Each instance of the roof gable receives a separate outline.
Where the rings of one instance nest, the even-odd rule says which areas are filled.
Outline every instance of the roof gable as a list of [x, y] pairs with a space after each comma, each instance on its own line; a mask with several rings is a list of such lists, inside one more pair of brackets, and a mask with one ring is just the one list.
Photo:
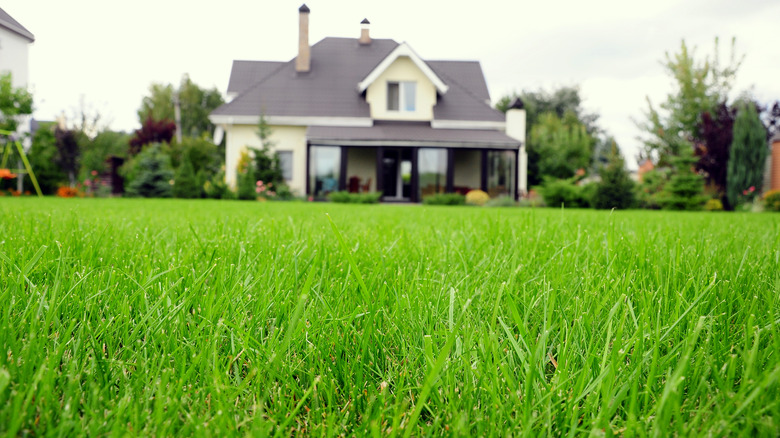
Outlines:
[[409, 57], [412, 61], [434, 85], [440, 94], [445, 94], [449, 88], [442, 80], [416, 53], [406, 42], [399, 45], [372, 70], [358, 85], [358, 91], [363, 92], [386, 70], [400, 57], [404, 56]]
[[4, 28], [26, 39], [31, 43], [35, 41], [34, 35], [1, 8], [0, 9], [0, 27]]

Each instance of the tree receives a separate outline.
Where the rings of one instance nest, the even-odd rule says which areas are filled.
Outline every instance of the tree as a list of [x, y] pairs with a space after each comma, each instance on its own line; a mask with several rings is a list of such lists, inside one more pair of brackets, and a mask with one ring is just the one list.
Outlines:
[[70, 186], [74, 187], [76, 183], [76, 178], [79, 168], [80, 148], [79, 146], [78, 133], [73, 130], [63, 129], [58, 126], [55, 130], [55, 143], [58, 151], [56, 161], [60, 167], [67, 175]]
[[13, 87], [12, 80], [12, 76], [10, 73], [0, 74], [0, 129], [12, 132], [16, 131], [20, 116], [28, 115], [32, 114], [33, 104], [33, 97], [26, 89], [22, 88]]
[[[727, 169], [733, 135], [732, 131], [736, 113], [735, 109], [729, 107], [722, 101], [714, 111], [707, 111], [702, 114], [701, 121], [698, 127], [699, 136], [694, 145], [694, 153], [699, 158], [695, 168], [703, 173], [706, 182], [711, 185], [720, 193], [725, 195], [727, 180]], [[728, 210], [728, 205], [724, 201], [724, 205]]]
[[173, 138], [176, 128], [175, 123], [168, 119], [155, 120], [149, 116], [143, 123], [141, 129], [136, 130], [132, 138], [130, 139], [128, 153], [132, 156], [136, 155], [142, 150], [144, 145], [155, 143], [170, 143]]
[[669, 158], [680, 154], [692, 148], [694, 138], [700, 138], [701, 115], [706, 112], [713, 113], [718, 104], [726, 101], [742, 60], [737, 58], [734, 51], [735, 40], [733, 38], [730, 58], [727, 65], [721, 67], [718, 49], [718, 41], [716, 37], [713, 55], [699, 62], [695, 57], [695, 48], [690, 52], [684, 40], [681, 43], [680, 52], [672, 55], [667, 52], [662, 65], [673, 80], [673, 90], [660, 105], [661, 112], [654, 107], [649, 97], [647, 97], [648, 108], [645, 114], [646, 121], [636, 123], [647, 134], [642, 140], [644, 144], [643, 156], [653, 158], [659, 165], [670, 165]]
[[600, 172], [601, 181], [597, 186], [593, 201], [593, 206], [598, 209], [624, 209], [631, 208], [635, 202], [634, 183], [631, 179], [626, 169], [624, 160], [615, 141], [612, 139], [610, 152], [608, 156], [608, 165]]
[[271, 183], [278, 188], [285, 183], [282, 172], [279, 158], [277, 154], [270, 152], [275, 145], [270, 139], [272, 131], [262, 114], [258, 126], [257, 134], [261, 141], [262, 149], [254, 151], [254, 156], [255, 168], [254, 177], [265, 184]]
[[[523, 101], [526, 112], [526, 120], [528, 133], [527, 138], [526, 150], [528, 154], [528, 184], [532, 186], [540, 184], [544, 177], [556, 177], [548, 172], [548, 163], [544, 165], [540, 163], [545, 156], [542, 152], [546, 147], [538, 143], [539, 138], [532, 135], [535, 128], [541, 124], [543, 120], [548, 124], [558, 124], [548, 116], [553, 115], [559, 119], [576, 120], [580, 126], [584, 126], [586, 135], [590, 138], [589, 162], [581, 163], [580, 167], [588, 167], [602, 142], [600, 138], [602, 132], [597, 124], [598, 118], [597, 114], [587, 112], [582, 106], [579, 87], [575, 86], [565, 86], [549, 92], [542, 89], [535, 91], [525, 91], [502, 97], [496, 105], [496, 109], [506, 113], [512, 100], [519, 97]], [[549, 132], [550, 125], [545, 128], [537, 128], [537, 134], [541, 134], [540, 129]], [[564, 174], [570, 174], [567, 170]]]
[[594, 138], [588, 135], [586, 127], [578, 120], [575, 114], [567, 112], [562, 119], [553, 113], [546, 113], [540, 116], [536, 124], [531, 128], [528, 143], [528, 149], [533, 150], [538, 156], [538, 176], [562, 179], [573, 177], [577, 170], [589, 166], [593, 149]]
[[189, 156], [185, 156], [181, 164], [175, 173], [173, 191], [173, 196], [179, 198], [200, 198], [202, 193], [201, 185], [199, 184], [191, 161]]
[[[28, 155], [32, 169], [33, 168], [40, 187], [44, 194], [54, 194], [60, 185], [67, 181], [68, 177], [57, 163], [58, 159], [58, 150], [54, 131], [54, 127], [49, 124], [42, 124], [33, 135], [31, 148]], [[24, 177], [28, 179], [29, 175]]]
[[127, 155], [130, 137], [127, 133], [105, 130], [97, 134], [94, 138], [91, 139], [84, 137], [81, 142], [81, 150], [80, 169], [79, 179], [82, 180], [89, 177], [89, 174], [93, 171], [100, 173], [108, 171], [107, 163], [107, 159], [112, 156], [123, 157]]
[[170, 165], [170, 158], [162, 152], [159, 144], [153, 144], [146, 148], [136, 157], [126, 163], [125, 175], [128, 182], [126, 194], [129, 196], [135, 196], [159, 198], [167, 198], [172, 196], [172, 187], [170, 181], [174, 178], [174, 173]]
[[727, 176], [727, 196], [730, 204], [735, 207], [741, 200], [740, 196], [746, 190], [750, 192], [747, 196], [752, 196], [763, 183], [764, 168], [768, 149], [766, 141], [766, 130], [762, 124], [755, 104], [751, 102], [742, 102], [738, 105], [736, 119], [734, 123], [731, 156], [728, 163]]
[[183, 136], [199, 137], [204, 134], [211, 135], [215, 126], [208, 120], [208, 115], [215, 109], [224, 103], [221, 93], [216, 88], [208, 89], [202, 88], [192, 82], [189, 76], [185, 74], [178, 88], [170, 84], [152, 83], [149, 88], [149, 94], [142, 99], [141, 107], [138, 111], [139, 121], [144, 121], [151, 117], [155, 120], [175, 120], [175, 101], [178, 97], [180, 107], [181, 119], [181, 127]]
[[680, 155], [669, 158], [673, 168], [673, 172], [665, 186], [663, 192], [658, 196], [657, 200], [663, 209], [672, 210], [700, 210], [707, 198], [702, 195], [704, 184], [704, 180], [702, 176], [693, 171], [697, 159], [692, 154], [692, 150], [682, 150]]

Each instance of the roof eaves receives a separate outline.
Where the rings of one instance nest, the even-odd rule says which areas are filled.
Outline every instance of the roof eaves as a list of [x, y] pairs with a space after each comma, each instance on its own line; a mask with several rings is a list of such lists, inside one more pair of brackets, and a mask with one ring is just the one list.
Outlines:
[[26, 39], [31, 43], [35, 41], [35, 38], [33, 34], [0, 7], [0, 26]]

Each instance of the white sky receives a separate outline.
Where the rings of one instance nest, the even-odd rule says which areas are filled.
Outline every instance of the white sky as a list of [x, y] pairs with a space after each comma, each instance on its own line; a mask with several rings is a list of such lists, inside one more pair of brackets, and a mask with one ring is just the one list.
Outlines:
[[[736, 37], [738, 53], [746, 54], [735, 89], [736, 93], [749, 89], [763, 103], [780, 98], [780, 50], [777, 45], [780, 2], [751, 0], [558, 1], [482, 0], [477, 2], [423, 1], [309, 0], [311, 44], [327, 36], [359, 37], [359, 22], [366, 17], [372, 22], [371, 36], [408, 42], [423, 59], [480, 60], [493, 100], [514, 91], [580, 84], [585, 108], [600, 114], [600, 125], [616, 138], [632, 168], [639, 144], [633, 118], [641, 118], [647, 95], [655, 104], [663, 101], [672, 84], [659, 65], [666, 51], [676, 53], [683, 38], [702, 57], [713, 52], [714, 37], [721, 37], [721, 54], [727, 55], [731, 37]], [[35, 97], [37, 119], [52, 120], [61, 112], [73, 113], [81, 98], [111, 121], [110, 128], [129, 131], [140, 126], [135, 113], [151, 82], [177, 83], [185, 72], [199, 85], [226, 90], [232, 59], [289, 60], [297, 54], [298, 8], [303, 0], [271, 0], [200, 2], [173, 0], [140, 0], [118, 2], [102, 0], [4, 0], [1, 7], [34, 34], [37, 40], [30, 48], [30, 81]]]

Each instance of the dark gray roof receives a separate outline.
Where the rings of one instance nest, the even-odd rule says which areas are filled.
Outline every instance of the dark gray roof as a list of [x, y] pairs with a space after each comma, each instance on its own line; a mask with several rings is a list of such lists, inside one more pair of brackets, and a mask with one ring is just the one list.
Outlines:
[[227, 92], [230, 93], [241, 93], [254, 84], [272, 73], [277, 69], [285, 65], [285, 62], [267, 61], [253, 61], [235, 60], [232, 67]]
[[[311, 47], [311, 71], [306, 73], [295, 73], [295, 59], [283, 63], [240, 61], [234, 61], [228, 92], [240, 93], [234, 100], [216, 109], [212, 115], [255, 116], [262, 114], [276, 116], [341, 117], [370, 117], [370, 109], [364, 97], [357, 90], [357, 85], [386, 57], [399, 45], [395, 41], [388, 39], [372, 39], [371, 44], [361, 45], [355, 38], [338, 38], [328, 37]], [[440, 97], [434, 109], [434, 118], [439, 120], [504, 121], [504, 116], [489, 105], [490, 98], [480, 64], [476, 61], [431, 61], [427, 64], [449, 87], [447, 93]]]
[[0, 9], [0, 26], [21, 36], [25, 38], [30, 42], [34, 42], [34, 35], [12, 17], [1, 8]]
[[391, 146], [395, 145], [438, 146], [473, 147], [485, 148], [516, 149], [521, 145], [518, 141], [497, 130], [459, 129], [434, 129], [427, 123], [417, 123], [381, 122], [377, 121], [373, 127], [348, 127], [310, 126], [307, 130], [307, 140], [313, 144], [327, 144], [372, 146], [379, 145]]

